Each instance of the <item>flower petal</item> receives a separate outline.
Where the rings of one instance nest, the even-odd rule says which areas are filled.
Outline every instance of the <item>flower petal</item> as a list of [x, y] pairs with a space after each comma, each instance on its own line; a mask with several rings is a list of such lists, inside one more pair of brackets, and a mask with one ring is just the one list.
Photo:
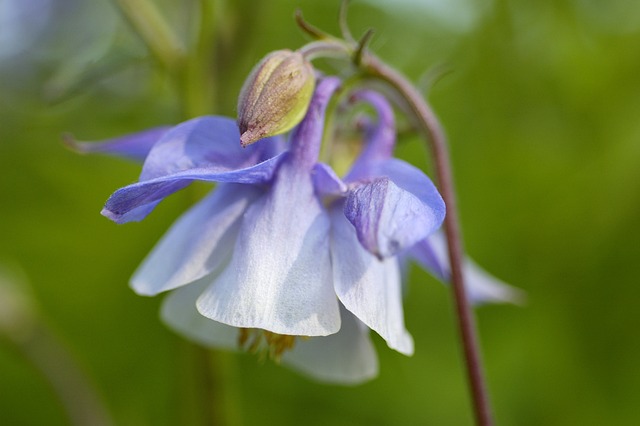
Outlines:
[[314, 167], [313, 172], [313, 180], [316, 193], [321, 196], [341, 196], [346, 194], [348, 188], [337, 175], [332, 168], [325, 164], [321, 163], [317, 163]]
[[159, 203], [165, 197], [189, 185], [191, 181], [184, 180], [182, 181], [151, 183], [133, 184], [118, 190], [110, 196], [100, 214], [119, 224], [140, 221], [144, 219]]
[[213, 193], [201, 201], [180, 218], [160, 241], [140, 266], [131, 279], [131, 285], [136, 292], [143, 295], [152, 295], [184, 285], [209, 274], [224, 263], [230, 258], [243, 215], [247, 207], [261, 192], [253, 186], [233, 184], [225, 184], [219, 186]]
[[217, 116], [205, 116], [192, 119], [175, 126], [162, 137], [153, 147], [149, 153], [144, 164], [140, 179], [142, 181], [173, 174], [187, 170], [205, 168], [222, 172], [240, 169], [257, 164], [261, 161], [262, 152], [271, 141], [267, 139], [263, 140], [249, 148], [241, 148], [240, 143], [240, 135], [235, 121], [229, 118]]
[[[341, 306], [342, 325], [339, 332], [330, 336], [314, 337], [307, 339], [297, 339], [293, 349], [284, 353], [281, 360], [284, 364], [319, 381], [347, 385], [354, 385], [374, 378], [378, 372], [378, 362], [374, 347], [369, 336], [369, 329]], [[238, 328], [223, 324], [202, 316], [196, 309], [196, 300], [210, 282], [210, 278], [205, 278], [170, 292], [164, 300], [161, 309], [161, 318], [170, 328], [192, 342], [210, 347], [232, 350], [238, 350]]]
[[142, 220], [163, 198], [187, 186], [194, 180], [239, 183], [263, 183], [270, 180], [283, 154], [271, 157], [279, 146], [279, 139], [266, 138], [247, 148], [241, 148], [237, 126], [233, 120], [223, 117], [205, 116], [196, 118], [180, 124], [168, 130], [153, 147], [146, 158], [139, 182], [120, 189], [109, 198], [102, 212], [103, 215], [118, 223]]
[[378, 372], [378, 362], [376, 352], [369, 335], [369, 329], [347, 310], [341, 307], [342, 325], [339, 332], [325, 337], [314, 337], [307, 339], [297, 339], [295, 346], [292, 350], [283, 354], [282, 362], [307, 375], [319, 381], [347, 385], [355, 385], [374, 378]]
[[444, 202], [437, 189], [429, 177], [418, 168], [398, 159], [391, 159], [386, 161], [377, 163], [372, 169], [373, 177], [388, 177], [400, 188], [411, 193], [432, 209], [437, 222], [441, 224], [445, 216], [446, 208]]
[[314, 193], [311, 177], [307, 171], [297, 169], [297, 163], [284, 162], [279, 169], [277, 177], [270, 192], [252, 205], [246, 213], [238, 238], [231, 262], [199, 299], [197, 305], [200, 312], [211, 319], [237, 327], [260, 328], [280, 334], [318, 336], [333, 334], [340, 329], [340, 319], [337, 299], [331, 285], [331, 262], [329, 254], [329, 218]]
[[342, 304], [360, 320], [383, 337], [391, 348], [408, 355], [413, 354], [413, 339], [405, 329], [402, 305], [402, 293], [398, 261], [394, 258], [380, 260], [362, 248], [352, 226], [338, 209], [334, 208], [331, 213], [332, 226], [331, 257], [333, 268], [333, 280], [336, 292]]
[[402, 253], [400, 257], [407, 258], [411, 258], [419, 263], [422, 267], [430, 272], [434, 276], [442, 281], [448, 281], [450, 272], [448, 259], [448, 255], [445, 250], [443, 253], [437, 253], [432, 242], [438, 232], [420, 241], [407, 251]]
[[292, 132], [291, 137], [291, 146], [290, 151], [300, 169], [312, 170], [317, 162], [322, 138], [325, 128], [325, 124], [324, 119], [327, 106], [331, 97], [341, 84], [341, 80], [335, 77], [327, 77], [319, 79], [314, 94], [304, 119]]
[[[474, 303], [494, 302], [502, 302], [521, 303], [525, 297], [524, 292], [509, 285], [494, 277], [482, 269], [470, 259], [466, 258], [463, 264], [463, 272], [469, 300]], [[443, 282], [450, 282], [450, 264], [446, 244], [446, 238], [442, 232], [437, 232], [413, 247], [406, 253]]]
[[352, 101], [361, 101], [369, 103], [375, 110], [378, 116], [377, 122], [373, 123], [366, 121], [364, 124], [365, 138], [365, 145], [362, 152], [355, 161], [351, 169], [345, 178], [345, 182], [352, 182], [370, 177], [370, 167], [375, 164], [390, 159], [392, 156], [396, 138], [395, 120], [391, 106], [387, 101], [384, 96], [376, 92], [368, 90], [363, 90], [355, 93], [352, 97]]
[[163, 302], [161, 310], [161, 318], [169, 327], [189, 340], [210, 347], [232, 349], [238, 349], [238, 329], [209, 319], [201, 315], [196, 308], [196, 300], [210, 283], [211, 277], [205, 278], [177, 289], [168, 294]]
[[351, 223], [355, 226], [358, 238], [364, 248], [381, 259], [395, 255], [425, 238], [440, 226], [444, 215], [443, 205], [438, 204], [438, 200], [429, 199], [426, 203], [412, 193], [401, 188], [388, 178], [384, 177], [377, 179], [370, 183], [357, 186], [349, 192], [344, 207], [344, 213]]
[[136, 161], [143, 162], [147, 156], [154, 144], [158, 142], [171, 128], [170, 126], [162, 126], [135, 133], [121, 137], [98, 142], [81, 142], [76, 140], [69, 136], [64, 139], [65, 144], [74, 151], [84, 154], [99, 153], [109, 154], [129, 158]]
[[140, 209], [140, 207], [154, 203], [153, 206], [167, 196], [185, 187], [194, 180], [250, 184], [258, 184], [265, 183], [270, 181], [279, 163], [288, 153], [283, 153], [254, 166], [236, 170], [222, 171], [218, 168], [196, 168], [133, 184], [117, 190], [107, 201], [101, 214], [118, 223], [123, 223], [142, 220], [154, 208]]

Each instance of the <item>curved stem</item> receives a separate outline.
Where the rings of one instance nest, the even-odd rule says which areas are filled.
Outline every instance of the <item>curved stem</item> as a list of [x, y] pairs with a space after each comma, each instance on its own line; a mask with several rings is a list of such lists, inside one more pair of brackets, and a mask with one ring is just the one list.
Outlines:
[[448, 150], [445, 134], [434, 112], [421, 95], [408, 80], [405, 76], [387, 65], [368, 51], [357, 52], [357, 46], [353, 47], [342, 41], [334, 38], [310, 43], [299, 50], [308, 59], [326, 56], [338, 56], [353, 61], [365, 74], [387, 83], [404, 102], [410, 113], [417, 121], [420, 129], [428, 139], [434, 160], [439, 188], [447, 208], [447, 212], [444, 223], [451, 269], [451, 282], [454, 295], [456, 313], [476, 420], [477, 426], [492, 426], [493, 422], [479, 348], [475, 319], [466, 292], [462, 268], [463, 260], [463, 251], [452, 175]]
[[459, 329], [467, 368], [467, 373], [472, 395], [476, 423], [481, 426], [489, 426], [493, 424], [479, 350], [476, 325], [472, 310], [466, 293], [462, 268], [463, 250], [448, 150], [444, 132], [432, 109], [403, 75], [385, 64], [372, 54], [367, 54], [363, 59], [362, 66], [369, 74], [388, 83], [406, 102], [412, 115], [417, 119], [421, 130], [431, 141], [430, 145], [434, 159], [439, 188], [447, 208], [447, 212], [444, 223], [451, 269], [451, 278]]
[[311, 60], [322, 57], [333, 57], [349, 59], [353, 53], [351, 48], [340, 41], [331, 39], [333, 40], [325, 40], [312, 42], [305, 45], [298, 50], [307, 60]]
[[349, 4], [349, 0], [342, 0], [340, 7], [339, 16], [339, 24], [342, 36], [347, 42], [354, 44], [357, 42], [352, 35], [348, 25], [347, 14]]

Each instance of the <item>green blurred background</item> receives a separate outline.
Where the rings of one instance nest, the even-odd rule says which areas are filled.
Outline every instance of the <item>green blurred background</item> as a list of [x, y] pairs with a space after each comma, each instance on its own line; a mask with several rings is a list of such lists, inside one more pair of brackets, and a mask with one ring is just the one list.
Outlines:
[[[248, 425], [469, 425], [472, 419], [449, 292], [424, 272], [412, 268], [405, 318], [417, 344], [414, 357], [398, 355], [375, 336], [381, 364], [380, 378], [354, 389], [323, 385], [250, 355], [213, 354], [212, 358], [167, 330], [157, 318], [161, 298], [137, 297], [127, 285], [130, 274], [174, 219], [203, 193], [203, 185], [168, 198], [144, 223], [117, 226], [98, 214], [110, 192], [135, 180], [140, 166], [115, 158], [79, 156], [63, 148], [60, 136], [67, 131], [84, 140], [99, 140], [161, 124], [176, 123], [195, 113], [235, 114], [236, 96], [249, 69], [270, 50], [300, 47], [306, 40], [293, 22], [293, 11], [300, 6], [308, 21], [337, 34], [338, 1], [194, 1], [159, 0], [154, 3], [185, 46], [193, 51], [194, 63], [178, 89], [109, 0], [1, 0], [0, 5], [0, 389], [0, 425], [72, 425], [61, 399], [88, 409], [98, 425], [101, 409], [89, 406], [93, 392], [114, 425], [188, 425], [223, 417]], [[467, 251], [485, 268], [528, 293], [526, 306], [484, 306], [477, 310], [490, 391], [498, 425], [640, 425], [640, 292], [638, 285], [640, 237], [640, 2], [583, 0], [532, 1], [475, 0], [355, 1], [349, 9], [353, 33], [376, 29], [371, 49], [416, 81], [427, 71], [444, 67], [451, 71], [428, 91], [449, 136]], [[429, 162], [419, 139], [407, 137], [398, 153], [423, 167]], [[195, 43], [201, 4], [211, 7], [209, 29], [214, 38]], [[66, 387], [57, 390], [41, 369], [62, 377]], [[212, 386], [215, 406], [202, 399], [202, 390]], [[201, 100], [186, 110], [181, 106], [190, 95]], [[203, 60], [215, 52], [209, 68]]]

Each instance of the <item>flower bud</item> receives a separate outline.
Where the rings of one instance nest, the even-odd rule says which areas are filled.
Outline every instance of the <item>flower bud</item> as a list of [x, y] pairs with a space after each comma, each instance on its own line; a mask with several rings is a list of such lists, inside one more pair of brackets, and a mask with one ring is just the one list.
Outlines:
[[310, 62], [305, 59], [301, 53], [288, 50], [278, 50], [269, 54], [256, 65], [245, 82], [241, 91], [238, 104], [238, 124], [241, 136], [241, 146], [246, 146], [263, 138], [286, 132], [295, 126], [304, 118], [314, 90], [315, 84], [314, 70]]

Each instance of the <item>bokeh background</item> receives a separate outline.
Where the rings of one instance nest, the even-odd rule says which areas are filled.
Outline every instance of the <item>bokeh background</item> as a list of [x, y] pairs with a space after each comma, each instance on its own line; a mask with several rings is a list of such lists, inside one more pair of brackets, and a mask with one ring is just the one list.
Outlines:
[[[300, 6], [308, 21], [337, 34], [338, 1], [246, 0], [152, 1], [192, 58], [178, 85], [110, 1], [104, 0], [0, 0], [0, 425], [63, 425], [78, 424], [153, 425], [202, 424], [213, 418], [225, 424], [266, 425], [469, 425], [472, 419], [448, 289], [414, 267], [406, 301], [406, 322], [417, 343], [414, 357], [398, 355], [376, 337], [382, 372], [375, 381], [349, 389], [315, 383], [287, 369], [246, 354], [205, 353], [167, 330], [157, 317], [161, 298], [137, 297], [126, 284], [131, 273], [173, 220], [204, 191], [198, 186], [169, 198], [142, 223], [117, 226], [98, 214], [111, 191], [135, 180], [140, 166], [116, 158], [80, 156], [63, 148], [61, 135], [69, 131], [82, 140], [103, 139], [205, 113], [235, 115], [236, 98], [246, 73], [269, 50], [300, 47], [307, 40], [293, 22], [293, 11]], [[448, 130], [466, 246], [473, 257], [496, 276], [528, 292], [526, 306], [482, 306], [477, 311], [490, 390], [498, 425], [640, 425], [640, 291], [638, 287], [640, 265], [640, 2], [629, 0], [511, 0], [354, 0], [348, 12], [353, 33], [376, 29], [371, 49], [416, 81], [444, 68], [446, 75], [428, 87], [429, 98]], [[403, 139], [399, 154], [422, 167], [429, 163], [423, 143], [410, 135]], [[198, 40], [198, 27], [204, 22], [208, 31]], [[214, 401], [202, 397], [207, 388]]]

